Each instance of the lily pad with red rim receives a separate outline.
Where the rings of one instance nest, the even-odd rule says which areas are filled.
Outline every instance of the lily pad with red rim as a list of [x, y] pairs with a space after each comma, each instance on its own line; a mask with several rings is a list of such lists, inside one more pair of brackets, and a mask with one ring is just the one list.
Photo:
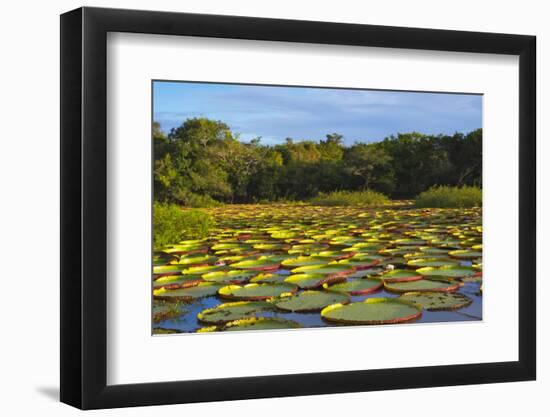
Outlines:
[[421, 280], [391, 283], [387, 282], [384, 282], [384, 287], [386, 291], [397, 293], [416, 292], [453, 292], [459, 289], [460, 285], [458, 282], [450, 280], [446, 281], [440, 280], [435, 280], [421, 279]]
[[246, 318], [255, 317], [266, 312], [272, 311], [276, 308], [273, 304], [263, 301], [241, 301], [235, 302], [225, 303], [209, 309], [204, 310], [196, 316], [199, 321], [210, 324], [224, 324], [229, 322]]
[[250, 300], [248, 301], [265, 300], [279, 296], [285, 293], [295, 293], [298, 289], [298, 287], [294, 285], [286, 283], [251, 283], [243, 286], [235, 285], [230, 285], [219, 289], [218, 294], [223, 298], [238, 300]]
[[384, 272], [380, 277], [386, 282], [392, 283], [393, 282], [402, 282], [421, 280], [424, 277], [413, 270], [409, 270], [395, 269], [393, 270]]
[[241, 269], [245, 270], [264, 271], [273, 271], [279, 269], [281, 263], [268, 259], [258, 259], [254, 260], [247, 260], [234, 263], [230, 265], [233, 268]]
[[294, 295], [281, 297], [273, 301], [276, 307], [286, 311], [299, 312], [318, 311], [330, 305], [338, 303], [345, 304], [350, 301], [348, 296], [343, 293], [328, 291], [304, 291]]
[[375, 279], [365, 278], [360, 279], [355, 279], [344, 282], [338, 283], [332, 285], [328, 284], [324, 284], [323, 287], [328, 290], [346, 293], [352, 295], [363, 295], [372, 293], [377, 291], [381, 289], [383, 285], [382, 281]]
[[467, 306], [471, 304], [472, 300], [463, 294], [457, 293], [435, 292], [409, 292], [401, 295], [398, 299], [409, 301], [418, 304], [423, 308], [430, 311], [453, 310], [459, 309]]
[[245, 282], [256, 275], [258, 274], [253, 271], [230, 270], [228, 271], [216, 271], [204, 274], [202, 277], [203, 280], [209, 282], [232, 283], [237, 284]]
[[326, 320], [338, 323], [347, 324], [365, 325], [394, 324], [408, 322], [418, 319], [422, 315], [422, 311], [416, 304], [392, 298], [369, 298], [362, 302], [356, 302], [348, 304], [335, 304], [324, 308], [321, 312], [321, 316]]
[[293, 274], [289, 276], [284, 281], [296, 285], [302, 289], [311, 289], [321, 287], [323, 284], [328, 283], [336, 282], [347, 279], [346, 277], [327, 275], [328, 274], [303, 273], [301, 274]]

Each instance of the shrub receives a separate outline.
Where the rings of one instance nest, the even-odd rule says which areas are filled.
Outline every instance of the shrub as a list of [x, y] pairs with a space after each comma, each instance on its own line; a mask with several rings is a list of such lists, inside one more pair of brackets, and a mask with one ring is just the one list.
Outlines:
[[207, 236], [214, 223], [213, 219], [209, 214], [199, 210], [184, 210], [176, 205], [155, 202], [153, 208], [153, 240], [155, 251], [169, 244], [173, 244], [185, 239], [198, 239]]
[[205, 208], [216, 207], [224, 205], [210, 196], [205, 194], [198, 194], [191, 192], [187, 190], [181, 190], [176, 193], [176, 200], [186, 207], [201, 208]]
[[482, 207], [482, 191], [480, 188], [471, 186], [460, 187], [438, 186], [437, 187], [433, 187], [423, 192], [416, 197], [415, 202], [416, 207], [423, 208], [454, 208], [477, 207]]
[[316, 197], [311, 200], [311, 203], [315, 205], [328, 206], [358, 206], [365, 205], [367, 206], [384, 204], [389, 202], [389, 199], [385, 195], [375, 191], [369, 190], [363, 191], [336, 191], [328, 193], [321, 193]]

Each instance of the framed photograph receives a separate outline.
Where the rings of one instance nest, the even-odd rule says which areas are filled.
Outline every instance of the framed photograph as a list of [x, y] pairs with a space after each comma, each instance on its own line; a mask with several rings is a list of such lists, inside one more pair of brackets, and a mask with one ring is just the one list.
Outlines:
[[518, 35], [84, 7], [61, 15], [61, 401], [83, 409], [105, 408], [532, 380], [536, 377], [535, 37]]

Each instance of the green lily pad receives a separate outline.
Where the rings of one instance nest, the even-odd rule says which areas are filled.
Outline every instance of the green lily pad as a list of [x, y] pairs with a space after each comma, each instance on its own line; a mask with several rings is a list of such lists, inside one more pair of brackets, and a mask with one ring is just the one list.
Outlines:
[[376, 257], [368, 258], [364, 257], [358, 258], [351, 258], [339, 261], [339, 264], [347, 265], [356, 269], [357, 270], [361, 270], [370, 268], [377, 265], [381, 263], [381, 259]]
[[311, 289], [320, 287], [324, 284], [330, 282], [334, 282], [339, 281], [345, 279], [345, 277], [326, 275], [327, 274], [304, 273], [300, 274], [293, 274], [289, 276], [284, 281], [296, 285], [302, 289]]
[[297, 258], [292, 259], [288, 259], [282, 262], [281, 265], [292, 268], [300, 267], [304, 266], [323, 265], [327, 263], [325, 259], [315, 257], [307, 256], [302, 256]]
[[163, 287], [166, 288], [171, 289], [188, 286], [193, 286], [203, 281], [200, 276], [188, 275], [166, 275], [168, 276], [163, 276], [153, 281], [153, 286], [155, 289]]
[[256, 249], [264, 251], [280, 251], [285, 250], [285, 251], [289, 249], [289, 245], [278, 243], [264, 243], [262, 244], [256, 244], [253, 246], [255, 250]]
[[409, 301], [418, 304], [423, 308], [430, 311], [451, 310], [459, 309], [467, 306], [471, 304], [472, 300], [466, 296], [459, 293], [429, 292], [411, 292], [400, 295], [399, 299]]
[[187, 265], [206, 264], [215, 262], [217, 259], [217, 257], [208, 255], [195, 255], [193, 256], [189, 256], [181, 257], [179, 261], [178, 260], [178, 264], [183, 265]]
[[218, 290], [223, 287], [223, 284], [208, 282], [203, 282], [194, 286], [171, 290], [167, 290], [163, 288], [153, 291], [155, 299], [170, 301], [188, 301], [199, 298], [217, 294]]
[[310, 244], [303, 244], [293, 245], [288, 251], [289, 254], [309, 254], [320, 251], [326, 250], [329, 246], [324, 244], [308, 243]]
[[423, 276], [430, 277], [441, 277], [458, 278], [474, 276], [480, 272], [474, 268], [466, 266], [454, 265], [456, 266], [445, 266], [436, 268], [430, 267], [420, 268], [415, 271]]
[[342, 276], [346, 276], [351, 274], [355, 272], [355, 268], [346, 265], [338, 264], [328, 264], [324, 265], [305, 266], [296, 268], [292, 270], [292, 273], [298, 273], [321, 274], [326, 274]]
[[421, 259], [408, 260], [407, 265], [415, 267], [437, 267], [457, 265], [459, 263], [447, 258], [419, 258]]
[[291, 296], [283, 296], [273, 302], [279, 308], [283, 310], [297, 312], [318, 311], [330, 305], [338, 303], [345, 304], [349, 302], [348, 296], [344, 294], [330, 291], [304, 291]]
[[381, 278], [386, 282], [399, 282], [414, 281], [422, 279], [422, 275], [418, 274], [415, 270], [408, 270], [394, 269], [396, 270], [387, 271], [382, 274]]
[[482, 257], [482, 253], [481, 251], [469, 250], [457, 250], [453, 251], [450, 251], [449, 254], [451, 257], [459, 259], [476, 259]]
[[262, 301], [242, 301], [238, 302], [232, 302], [219, 305], [213, 308], [207, 309], [198, 314], [197, 317], [199, 321], [210, 324], [224, 324], [229, 322], [246, 318], [255, 317], [259, 314], [274, 310], [274, 305], [270, 303]]
[[412, 321], [420, 317], [423, 311], [415, 304], [391, 298], [369, 298], [362, 302], [356, 302], [345, 305], [340, 304], [336, 304], [326, 307], [321, 311], [321, 315], [325, 320], [332, 321], [337, 323], [373, 325], [382, 324], [394, 324]]
[[384, 287], [387, 291], [399, 293], [412, 292], [452, 292], [458, 290], [459, 286], [459, 283], [452, 281], [441, 281], [422, 279], [421, 280], [391, 283], [385, 282]]
[[154, 266], [153, 269], [153, 274], [156, 275], [177, 275], [181, 274], [182, 269], [180, 266], [174, 265], [162, 265], [158, 266]]
[[240, 243], [219, 243], [212, 246], [211, 249], [215, 251], [225, 251], [244, 250], [252, 248], [248, 245], [247, 245]]
[[227, 331], [256, 330], [268, 330], [301, 328], [302, 326], [297, 322], [280, 318], [250, 318], [248, 319], [239, 320], [228, 323], [222, 330]]
[[233, 268], [248, 270], [263, 271], [272, 271], [277, 269], [280, 267], [280, 263], [267, 259], [259, 259], [255, 260], [247, 260], [234, 263], [230, 265]]
[[171, 318], [176, 317], [182, 314], [182, 306], [180, 303], [160, 302], [156, 301], [153, 305], [152, 313], [153, 315], [153, 322], [158, 322], [167, 319]]
[[379, 280], [367, 278], [361, 279], [356, 279], [345, 282], [334, 284], [332, 285], [324, 284], [323, 287], [332, 291], [342, 292], [347, 293], [351, 295], [362, 295], [372, 293], [377, 291], [382, 288], [383, 282]]
[[286, 275], [267, 273], [261, 273], [256, 276], [255, 277], [250, 279], [251, 284], [252, 283], [254, 282], [259, 283], [281, 283], [285, 281], [287, 277]]
[[181, 271], [182, 274], [187, 275], [187, 274], [192, 275], [202, 275], [207, 273], [216, 271], [227, 270], [227, 267], [224, 265], [207, 265], [203, 266], [196, 266], [187, 268]]
[[218, 271], [212, 272], [202, 275], [202, 279], [205, 281], [211, 282], [232, 283], [237, 284], [245, 282], [257, 274], [256, 272], [248, 271], [232, 270], [227, 271]]
[[218, 291], [219, 295], [224, 298], [239, 300], [266, 300], [280, 295], [286, 293], [295, 293], [299, 287], [286, 283], [270, 284], [272, 283], [251, 283], [243, 286], [233, 285], [225, 286]]

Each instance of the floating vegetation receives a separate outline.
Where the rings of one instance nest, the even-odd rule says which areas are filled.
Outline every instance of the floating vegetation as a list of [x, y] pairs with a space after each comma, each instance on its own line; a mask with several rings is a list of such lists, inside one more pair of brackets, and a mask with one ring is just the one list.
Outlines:
[[345, 305], [341, 304], [335, 304], [327, 307], [322, 310], [321, 315], [326, 320], [338, 323], [347, 324], [367, 324], [371, 325], [382, 324], [394, 324], [412, 321], [420, 317], [422, 313], [421, 309], [413, 303], [391, 298], [369, 298], [362, 302], [356, 302]]
[[274, 310], [275, 306], [270, 303], [259, 301], [249, 302], [251, 301], [241, 301], [221, 304], [214, 308], [204, 310], [197, 316], [200, 321], [209, 324], [224, 324], [233, 321], [253, 317], [265, 312]]
[[430, 311], [451, 310], [459, 309], [467, 306], [471, 304], [472, 300], [463, 294], [455, 293], [433, 292], [409, 292], [400, 296], [399, 299], [409, 301], [418, 304], [423, 308]]
[[344, 294], [331, 291], [306, 291], [293, 295], [287, 296], [283, 296], [273, 302], [279, 309], [296, 312], [318, 311], [330, 305], [339, 303], [341, 304], [345, 304], [349, 302], [348, 296]]
[[379, 280], [373, 279], [355, 279], [349, 281], [332, 285], [325, 284], [322, 286], [326, 289], [329, 289], [333, 291], [342, 292], [352, 295], [370, 294], [382, 288], [383, 282]]
[[365, 324], [391, 324], [412, 321], [438, 321], [439, 314], [445, 320], [467, 320], [480, 316], [482, 268], [481, 208], [458, 208], [419, 209], [406, 202], [392, 202], [376, 208], [356, 206], [318, 206], [303, 204], [229, 205], [203, 209], [216, 220], [205, 239], [176, 242], [156, 251], [153, 258], [152, 276], [154, 333], [227, 331]]
[[243, 286], [235, 285], [226, 286], [219, 289], [219, 295], [224, 298], [239, 300], [265, 300], [279, 296], [285, 293], [289, 293], [293, 294], [297, 291], [298, 287], [294, 285], [285, 283], [251, 283]]
[[387, 291], [396, 293], [413, 292], [449, 292], [456, 291], [459, 287], [460, 284], [454, 281], [448, 280], [450, 281], [435, 280], [421, 279], [421, 280], [391, 283], [385, 282], [384, 287]]

